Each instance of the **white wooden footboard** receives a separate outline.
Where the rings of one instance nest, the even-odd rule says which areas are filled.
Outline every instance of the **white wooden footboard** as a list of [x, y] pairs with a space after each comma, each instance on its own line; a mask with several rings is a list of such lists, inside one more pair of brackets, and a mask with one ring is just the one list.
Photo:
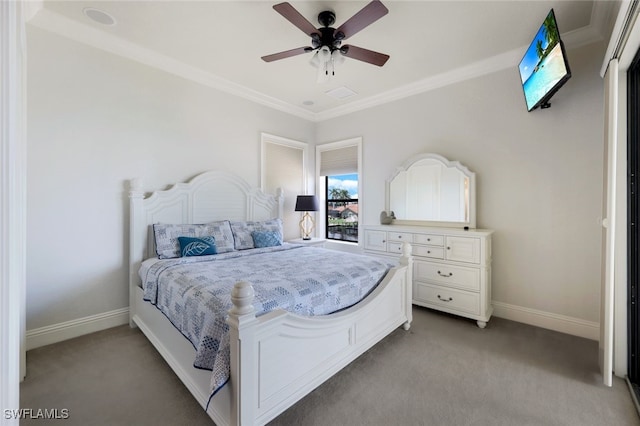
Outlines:
[[391, 270], [380, 285], [362, 302], [342, 312], [323, 317], [303, 317], [282, 311], [276, 311], [256, 318], [252, 304], [253, 290], [250, 284], [243, 282], [236, 284], [232, 296], [234, 305], [229, 314], [231, 350], [231, 378], [230, 383], [232, 404], [231, 425], [263, 425], [274, 418], [344, 367], [402, 324], [408, 330], [411, 320], [411, 279], [412, 267], [409, 246], [406, 242], [400, 266]]

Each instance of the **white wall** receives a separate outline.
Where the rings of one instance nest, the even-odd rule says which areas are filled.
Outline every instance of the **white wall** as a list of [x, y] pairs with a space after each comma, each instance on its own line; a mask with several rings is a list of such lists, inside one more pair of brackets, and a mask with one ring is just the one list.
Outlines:
[[477, 227], [494, 229], [493, 246], [493, 300], [509, 305], [568, 319], [584, 320], [588, 326], [597, 326], [599, 315], [601, 214], [603, 144], [603, 83], [598, 74], [605, 46], [599, 43], [568, 51], [573, 76], [551, 101], [551, 108], [527, 113], [516, 67], [388, 104], [319, 123], [315, 139], [320, 143], [363, 135], [363, 190], [360, 196], [366, 206], [362, 219], [364, 224], [376, 224], [384, 207], [385, 179], [409, 157], [417, 153], [432, 152], [463, 163], [477, 174]]
[[260, 133], [264, 132], [302, 141], [310, 141], [315, 128], [312, 123], [200, 85], [29, 26], [28, 31], [28, 97], [27, 326], [30, 330], [128, 307], [127, 269], [128, 255], [128, 203], [125, 182], [132, 177], [144, 177], [143, 188], [151, 190], [188, 179], [200, 172], [211, 169], [232, 171], [242, 176], [253, 186], [260, 185]]
[[125, 181], [131, 177], [144, 176], [144, 187], [150, 190], [187, 179], [206, 169], [234, 170], [253, 185], [260, 185], [260, 133], [264, 132], [310, 143], [321, 143], [363, 136], [363, 224], [375, 224], [384, 205], [384, 181], [392, 171], [414, 153], [434, 152], [462, 162], [477, 174], [478, 226], [494, 229], [493, 300], [507, 305], [597, 323], [599, 302], [603, 129], [602, 82], [598, 74], [604, 48], [600, 43], [569, 51], [573, 77], [554, 98], [550, 109], [526, 113], [516, 67], [371, 109], [315, 124], [30, 27], [28, 31], [28, 106], [27, 330], [34, 329], [127, 307], [127, 205]]

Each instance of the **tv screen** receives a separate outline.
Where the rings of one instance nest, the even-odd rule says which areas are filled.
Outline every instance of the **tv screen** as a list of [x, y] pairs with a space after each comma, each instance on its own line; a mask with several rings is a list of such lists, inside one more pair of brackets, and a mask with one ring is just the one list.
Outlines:
[[527, 50], [519, 65], [519, 71], [528, 111], [532, 111], [538, 107], [545, 108], [550, 106], [549, 100], [555, 93], [571, 76], [566, 54], [558, 29], [553, 9], [551, 9]]

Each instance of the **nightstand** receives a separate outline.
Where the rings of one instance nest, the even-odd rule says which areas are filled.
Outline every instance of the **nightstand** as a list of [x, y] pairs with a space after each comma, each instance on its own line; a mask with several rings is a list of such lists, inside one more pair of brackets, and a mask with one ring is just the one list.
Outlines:
[[326, 241], [326, 239], [322, 238], [313, 238], [309, 240], [304, 240], [301, 238], [296, 238], [298, 239], [289, 240], [286, 242], [297, 244], [302, 244], [307, 246], [311, 246], [324, 247], [324, 245]]

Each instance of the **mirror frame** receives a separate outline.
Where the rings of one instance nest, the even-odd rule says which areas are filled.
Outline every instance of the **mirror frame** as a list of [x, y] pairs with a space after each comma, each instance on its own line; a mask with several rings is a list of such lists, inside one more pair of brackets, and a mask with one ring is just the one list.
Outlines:
[[411, 157], [395, 170], [391, 176], [386, 180], [385, 187], [385, 211], [390, 212], [390, 187], [393, 180], [398, 174], [409, 169], [415, 163], [421, 160], [430, 159], [438, 161], [444, 166], [448, 168], [455, 168], [469, 179], [469, 220], [465, 222], [430, 221], [416, 220], [394, 219], [392, 224], [403, 225], [413, 225], [439, 227], [464, 228], [476, 229], [476, 186], [475, 173], [469, 170], [468, 168], [457, 161], [451, 161], [440, 155], [432, 153], [423, 153]]

